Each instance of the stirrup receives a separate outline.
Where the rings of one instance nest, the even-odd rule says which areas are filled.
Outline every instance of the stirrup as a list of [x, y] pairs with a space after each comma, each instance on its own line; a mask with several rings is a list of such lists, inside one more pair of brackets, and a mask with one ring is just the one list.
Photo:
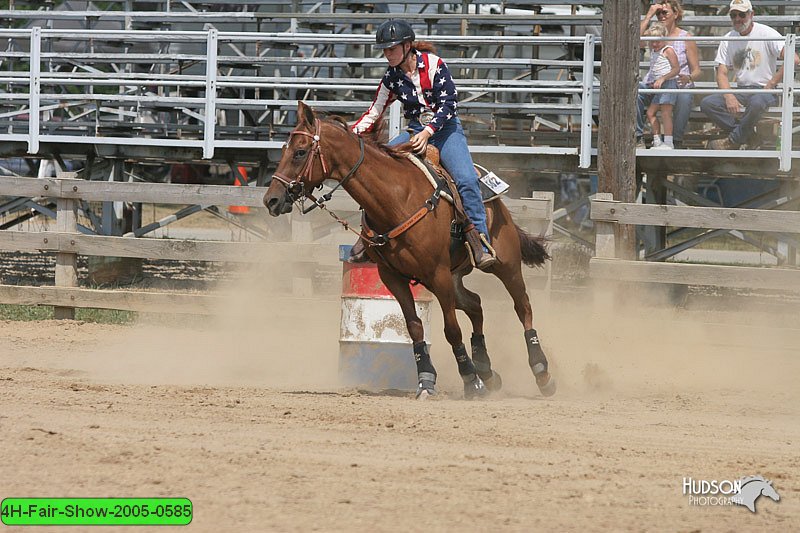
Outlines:
[[[465, 243], [472, 266], [481, 270], [485, 270], [494, 265], [497, 261], [496, 251], [489, 243], [484, 234], [478, 232], [474, 227], [465, 234]], [[489, 250], [487, 253], [484, 249], [484, 246]]]
[[493, 259], [497, 260], [497, 254], [495, 250], [491, 244], [489, 242], [485, 234], [481, 233], [479, 233], [480, 239], [482, 243], [486, 248], [487, 249], [489, 254]]
[[489, 253], [484, 252], [481, 257], [480, 261], [475, 264], [475, 267], [483, 271], [485, 271], [491, 267], [497, 262], [497, 258]]

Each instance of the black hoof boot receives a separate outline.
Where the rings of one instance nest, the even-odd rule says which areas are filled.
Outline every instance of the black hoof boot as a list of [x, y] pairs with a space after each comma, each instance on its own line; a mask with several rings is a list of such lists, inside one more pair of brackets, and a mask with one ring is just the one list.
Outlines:
[[532, 329], [525, 331], [525, 336], [529, 357], [529, 365], [535, 377], [537, 385], [543, 396], [548, 397], [554, 395], [556, 391], [556, 381], [548, 371], [548, 362], [541, 348], [536, 330]]
[[471, 339], [471, 349], [473, 362], [478, 375], [483, 381], [487, 389], [491, 392], [499, 391], [502, 387], [502, 380], [499, 374], [491, 368], [491, 363], [485, 343], [485, 339], [483, 335], [473, 333]]
[[416, 392], [415, 399], [423, 400], [436, 395], [435, 385], [436, 379], [436, 375], [432, 373], [422, 372], [418, 374], [418, 386]]
[[464, 383], [464, 397], [466, 400], [470, 400], [487, 396], [489, 392], [480, 377], [476, 374], [472, 374], [468, 375], [462, 376]]

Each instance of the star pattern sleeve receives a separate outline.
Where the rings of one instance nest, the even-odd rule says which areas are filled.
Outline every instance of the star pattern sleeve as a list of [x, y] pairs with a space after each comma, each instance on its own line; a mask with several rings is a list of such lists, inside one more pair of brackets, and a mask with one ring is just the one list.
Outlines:
[[382, 78], [372, 103], [367, 111], [355, 122], [351, 128], [353, 132], [360, 134], [371, 130], [378, 119], [389, 105], [394, 101], [395, 97], [388, 85], [390, 77], [388, 69]]

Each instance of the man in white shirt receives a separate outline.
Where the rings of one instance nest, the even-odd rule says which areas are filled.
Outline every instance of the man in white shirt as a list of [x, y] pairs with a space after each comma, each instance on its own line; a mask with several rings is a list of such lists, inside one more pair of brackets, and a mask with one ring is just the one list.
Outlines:
[[[729, 74], [733, 70], [738, 89], [774, 89], [783, 79], [783, 68], [777, 69], [777, 61], [784, 58], [784, 37], [774, 29], [754, 21], [753, 9], [750, 0], [731, 0], [729, 14], [733, 28], [725, 37], [749, 36], [749, 40], [721, 41], [716, 56], [717, 68], [716, 79], [719, 89], [731, 89]], [[701, 103], [701, 110], [729, 136], [723, 139], [711, 140], [707, 148], [728, 150], [737, 149], [753, 137], [755, 124], [767, 108], [777, 104], [777, 95], [768, 93], [737, 94], [725, 93], [706, 96]], [[795, 62], [800, 64], [800, 59], [795, 54]]]

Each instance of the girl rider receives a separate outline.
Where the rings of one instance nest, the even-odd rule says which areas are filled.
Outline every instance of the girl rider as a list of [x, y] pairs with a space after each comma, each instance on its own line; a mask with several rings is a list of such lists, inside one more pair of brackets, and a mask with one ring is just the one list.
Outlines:
[[477, 176], [457, 112], [457, 91], [452, 77], [444, 61], [434, 53], [434, 48], [428, 43], [414, 42], [415, 34], [408, 22], [400, 20], [387, 20], [376, 30], [376, 48], [382, 49], [389, 65], [381, 81], [371, 106], [352, 126], [354, 133], [361, 134], [371, 130], [377, 120], [394, 100], [399, 99], [403, 105], [405, 118], [409, 121], [408, 128], [415, 134], [403, 133], [389, 143], [399, 144], [410, 140], [415, 152], [423, 154], [429, 142], [439, 150], [441, 164], [453, 178], [461, 196], [466, 213], [473, 225], [465, 235], [475, 257], [475, 265], [483, 271], [491, 267], [497, 260], [487, 247], [489, 234]]

